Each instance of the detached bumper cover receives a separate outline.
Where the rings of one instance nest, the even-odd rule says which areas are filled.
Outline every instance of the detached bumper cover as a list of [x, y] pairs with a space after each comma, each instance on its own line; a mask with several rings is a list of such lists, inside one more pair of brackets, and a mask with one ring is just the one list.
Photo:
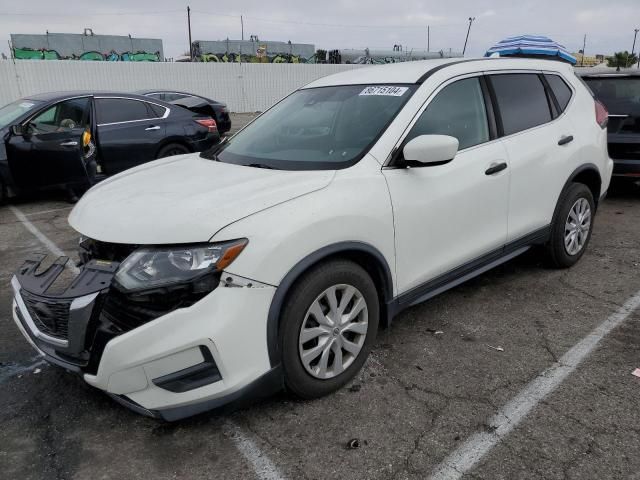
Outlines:
[[[101, 313], [105, 297], [109, 294], [111, 279], [118, 266], [117, 262], [105, 262], [96, 266], [93, 260], [85, 267], [67, 290], [60, 295], [51, 295], [46, 291], [63, 269], [67, 259], [60, 259], [48, 270], [39, 275], [34, 274], [44, 256], [28, 260], [12, 280], [14, 295], [14, 320], [25, 337], [48, 361], [80, 374], [87, 383], [108, 393], [117, 401], [139, 413], [167, 420], [175, 420], [227, 404], [246, 397], [267, 395], [282, 387], [282, 376], [278, 368], [272, 370], [269, 362], [266, 338], [266, 318], [275, 287], [239, 277], [225, 275], [225, 282], [190, 307], [177, 309], [127, 332], [109, 331], [110, 324]], [[74, 298], [70, 291], [81, 294]]]

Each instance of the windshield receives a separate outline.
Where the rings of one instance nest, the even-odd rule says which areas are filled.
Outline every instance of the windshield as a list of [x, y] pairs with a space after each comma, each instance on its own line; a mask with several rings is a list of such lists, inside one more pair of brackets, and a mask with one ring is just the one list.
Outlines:
[[213, 152], [217, 160], [224, 162], [258, 167], [291, 170], [312, 170], [345, 168], [357, 162], [369, 149], [390, 123], [415, 90], [415, 85], [380, 85], [372, 86], [361, 85], [357, 86], [337, 86], [298, 90], [266, 112], [229, 141]]
[[0, 108], [0, 128], [8, 126], [18, 118], [30, 110], [36, 105], [42, 102], [22, 99], [6, 105]]

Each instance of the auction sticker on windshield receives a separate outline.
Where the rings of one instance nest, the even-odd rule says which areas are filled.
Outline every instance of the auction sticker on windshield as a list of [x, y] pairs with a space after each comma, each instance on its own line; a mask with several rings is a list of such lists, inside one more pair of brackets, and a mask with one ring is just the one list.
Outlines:
[[408, 87], [388, 86], [369, 86], [364, 89], [359, 95], [363, 96], [368, 95], [398, 96], [402, 96], [408, 89]]

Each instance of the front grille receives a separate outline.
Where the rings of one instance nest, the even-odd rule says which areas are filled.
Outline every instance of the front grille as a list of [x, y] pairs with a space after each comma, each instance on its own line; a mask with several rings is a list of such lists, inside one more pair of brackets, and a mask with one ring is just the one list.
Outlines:
[[71, 299], [50, 299], [34, 296], [23, 290], [21, 294], [27, 309], [37, 328], [42, 332], [53, 337], [59, 338], [64, 340], [68, 339], [68, 325]]

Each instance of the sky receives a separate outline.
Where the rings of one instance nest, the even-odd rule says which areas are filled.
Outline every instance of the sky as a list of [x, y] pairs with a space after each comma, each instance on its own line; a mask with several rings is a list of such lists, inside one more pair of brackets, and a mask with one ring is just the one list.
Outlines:
[[[402, 1], [356, 0], [313, 1], [309, 0], [236, 0], [232, 2], [157, 0], [64, 0], [30, 0], [26, 2], [5, 2], [0, 8], [0, 52], [9, 55], [9, 33], [82, 33], [85, 27], [92, 28], [95, 34], [131, 35], [135, 37], [163, 39], [165, 57], [176, 57], [188, 51], [186, 7], [191, 6], [192, 40], [240, 39], [241, 35], [240, 14], [244, 20], [244, 36], [256, 35], [262, 40], [276, 40], [315, 44], [316, 48], [333, 49], [361, 48], [392, 49], [394, 44], [401, 44], [405, 50], [427, 48], [427, 25], [430, 25], [430, 47], [432, 51], [445, 50], [462, 51], [470, 17], [475, 17], [469, 37], [466, 56], [481, 56], [487, 48], [505, 37], [522, 34], [546, 35], [575, 52], [581, 49], [586, 34], [586, 54], [609, 54], [615, 51], [631, 50], [635, 28], [640, 28], [640, 0], [406, 0]], [[635, 51], [640, 48], [640, 34]]]

